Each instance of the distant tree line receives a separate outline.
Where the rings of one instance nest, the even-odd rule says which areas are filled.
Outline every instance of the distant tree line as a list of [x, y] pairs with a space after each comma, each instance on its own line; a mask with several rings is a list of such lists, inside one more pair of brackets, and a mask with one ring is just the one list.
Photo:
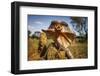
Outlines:
[[40, 32], [39, 31], [35, 31], [33, 35], [32, 33], [31, 37], [30, 35], [32, 32], [28, 30], [28, 37], [35, 38], [39, 39], [40, 35]]

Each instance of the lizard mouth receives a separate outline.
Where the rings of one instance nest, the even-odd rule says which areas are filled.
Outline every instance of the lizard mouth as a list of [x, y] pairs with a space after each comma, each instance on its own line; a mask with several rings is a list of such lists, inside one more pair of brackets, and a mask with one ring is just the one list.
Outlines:
[[55, 30], [61, 31], [62, 29], [63, 28], [59, 25], [60, 26], [55, 26]]

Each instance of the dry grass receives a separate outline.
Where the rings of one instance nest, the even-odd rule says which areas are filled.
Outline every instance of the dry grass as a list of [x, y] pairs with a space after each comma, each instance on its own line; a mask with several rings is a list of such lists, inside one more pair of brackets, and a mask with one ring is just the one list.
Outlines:
[[87, 42], [76, 42], [72, 44], [69, 48], [72, 53], [74, 56], [74, 58], [87, 58], [88, 56], [88, 46]]
[[31, 60], [40, 60], [40, 56], [38, 52], [38, 46], [39, 40], [35, 39], [29, 38], [28, 43], [28, 58], [29, 62]]
[[[76, 42], [72, 44], [69, 48], [72, 53], [73, 54], [75, 59], [86, 58], [88, 57], [88, 52], [87, 48], [88, 50], [87, 42], [79, 43], [81, 42]], [[30, 38], [28, 40], [28, 59], [29, 61], [34, 60], [42, 60], [41, 56], [40, 58], [40, 53], [38, 51], [39, 44], [39, 40], [35, 38], [36, 39]], [[48, 40], [47, 46], [50, 42], [52, 42], [52, 40]]]

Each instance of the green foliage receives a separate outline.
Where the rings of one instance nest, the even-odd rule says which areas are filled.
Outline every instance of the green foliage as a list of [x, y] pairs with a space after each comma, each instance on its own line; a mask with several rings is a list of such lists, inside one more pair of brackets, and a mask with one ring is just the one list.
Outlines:
[[35, 37], [35, 39], [39, 39], [39, 37], [33, 34], [31, 37], [34, 39]]
[[73, 28], [78, 32], [80, 36], [85, 36], [85, 34], [87, 38], [88, 30], [88, 21], [87, 17], [71, 17], [72, 21]]
[[28, 30], [28, 37], [31, 33], [32, 32]]

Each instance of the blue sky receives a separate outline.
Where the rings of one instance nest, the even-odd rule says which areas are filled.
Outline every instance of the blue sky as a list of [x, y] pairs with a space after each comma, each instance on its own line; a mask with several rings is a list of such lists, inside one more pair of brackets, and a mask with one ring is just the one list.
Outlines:
[[41, 31], [41, 29], [48, 29], [49, 25], [50, 27], [51, 21], [55, 20], [60, 21], [65, 21], [69, 26], [71, 30], [75, 32], [75, 31], [72, 26], [70, 16], [57, 16], [43, 15], [28, 15], [28, 30], [30, 30], [33, 34], [35, 30], [36, 31]]

